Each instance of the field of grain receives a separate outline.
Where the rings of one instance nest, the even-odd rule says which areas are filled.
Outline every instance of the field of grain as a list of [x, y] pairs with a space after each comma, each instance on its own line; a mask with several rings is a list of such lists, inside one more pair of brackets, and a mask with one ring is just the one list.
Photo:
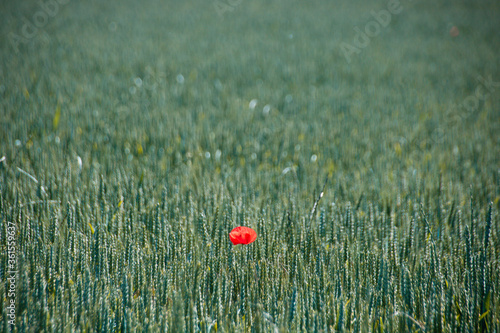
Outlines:
[[[78, 0], [0, 1], [0, 332], [500, 332], [500, 60], [500, 5], [497, 1], [359, 0], [351, 2], [280, 0], [130, 1]], [[233, 246], [228, 234], [236, 226], [249, 226], [259, 234], [253, 244]]]

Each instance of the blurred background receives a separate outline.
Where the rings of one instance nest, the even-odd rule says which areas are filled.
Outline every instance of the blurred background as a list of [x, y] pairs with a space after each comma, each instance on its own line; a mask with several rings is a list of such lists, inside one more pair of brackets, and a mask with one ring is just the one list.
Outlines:
[[500, 76], [498, 65], [498, 4], [493, 1], [466, 2], [389, 1], [336, 3], [327, 1], [202, 1], [178, 2], [172, 1], [120, 2], [55, 0], [13, 2], [3, 1], [1, 33], [1, 142], [3, 154], [16, 155], [16, 139], [25, 144], [29, 138], [35, 146], [33, 164], [50, 158], [46, 149], [36, 149], [39, 144], [55, 151], [58, 160], [74, 161], [77, 155], [81, 157], [84, 169], [97, 162], [104, 173], [113, 172], [118, 165], [129, 170], [144, 168], [160, 177], [193, 158], [225, 179], [240, 169], [260, 178], [259, 167], [280, 173], [288, 167], [298, 175], [286, 181], [296, 185], [317, 178], [318, 174], [333, 171], [352, 191], [368, 182], [377, 187], [389, 171], [422, 173], [434, 167], [456, 179], [473, 183], [477, 173], [484, 172], [498, 179], [499, 102]]

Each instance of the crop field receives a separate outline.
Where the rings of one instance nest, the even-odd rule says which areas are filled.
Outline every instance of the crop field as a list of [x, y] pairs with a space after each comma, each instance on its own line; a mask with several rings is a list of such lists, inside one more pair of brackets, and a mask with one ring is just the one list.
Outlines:
[[[220, 0], [162, 1], [47, 0], [1, 1], [0, 13], [0, 332], [500, 332], [500, 29], [500, 2], [491, 0], [467, 1], [394, 0], [339, 2], [323, 0]], [[239, 225], [254, 229], [258, 235], [254, 243], [234, 245], [228, 234]]]

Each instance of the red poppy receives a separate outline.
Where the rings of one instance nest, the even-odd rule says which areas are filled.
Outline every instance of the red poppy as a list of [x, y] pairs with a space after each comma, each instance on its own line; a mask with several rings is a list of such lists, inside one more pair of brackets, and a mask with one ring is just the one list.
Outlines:
[[249, 244], [255, 241], [257, 237], [257, 233], [253, 229], [246, 227], [241, 226], [235, 228], [231, 231], [229, 235], [230, 239], [233, 244], [233, 245], [242, 244]]
[[459, 34], [459, 29], [455, 26], [453, 26], [450, 30], [449, 34], [450, 34], [451, 37], [457, 37]]

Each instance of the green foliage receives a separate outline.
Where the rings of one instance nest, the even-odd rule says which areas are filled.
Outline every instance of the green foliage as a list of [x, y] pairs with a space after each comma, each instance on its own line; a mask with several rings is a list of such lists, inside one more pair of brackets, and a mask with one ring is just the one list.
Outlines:
[[[298, 1], [243, 2], [221, 19], [201, 2], [195, 11], [185, 2], [140, 6], [131, 1], [115, 15], [117, 4], [91, 1], [94, 7], [71, 1], [44, 27], [51, 38], [43, 43], [36, 39], [13, 53], [7, 40], [1, 40], [0, 157], [0, 205], [0, 327], [7, 332], [8, 222], [16, 224], [17, 263], [15, 331], [77, 332], [183, 332], [441, 332], [500, 332], [500, 255], [498, 93], [494, 93], [458, 125], [447, 121], [449, 107], [473, 93], [476, 87], [455, 78], [456, 70], [468, 81], [471, 72], [500, 79], [495, 65], [498, 42], [487, 37], [493, 24], [464, 14], [464, 26], [473, 26], [486, 36], [477, 40], [477, 58], [454, 57], [469, 50], [471, 36], [451, 42], [447, 31], [439, 38], [425, 30], [443, 18], [444, 8], [430, 14], [419, 13], [421, 4], [405, 3], [404, 15], [420, 28], [402, 38], [409, 24], [396, 19], [348, 66], [334, 44], [345, 35], [378, 5], [371, 3], [337, 9], [325, 2], [311, 7]], [[233, 247], [228, 236], [233, 226], [251, 226], [259, 234], [254, 244]], [[14, 9], [29, 12], [37, 7], [6, 4], [5, 19], [14, 20]], [[455, 9], [459, 14], [482, 10], [464, 2]], [[322, 200], [316, 202], [327, 175], [329, 179]], [[434, 137], [436, 127], [445, 132], [443, 139]], [[251, 99], [258, 99], [257, 108], [248, 108]], [[499, 5], [490, 4], [494, 14]]]

